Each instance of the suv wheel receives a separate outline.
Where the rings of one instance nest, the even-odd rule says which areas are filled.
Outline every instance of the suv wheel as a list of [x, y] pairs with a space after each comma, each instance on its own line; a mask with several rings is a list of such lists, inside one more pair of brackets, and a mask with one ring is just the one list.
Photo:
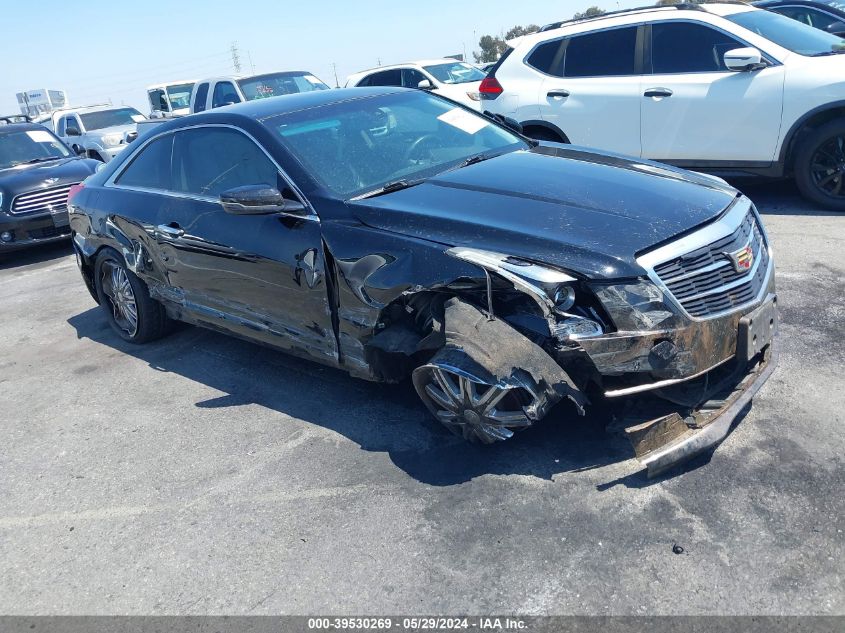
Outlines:
[[169, 320], [163, 306], [150, 297], [146, 284], [127, 268], [122, 257], [112, 250], [105, 250], [98, 256], [95, 266], [95, 283], [100, 305], [104, 310], [110, 325], [121, 338], [132, 343], [145, 343], [161, 337], [168, 332]]
[[838, 211], [845, 211], [845, 121], [832, 121], [810, 132], [798, 148], [795, 163], [795, 179], [798, 187], [804, 197], [827, 208]]
[[540, 127], [531, 126], [525, 129], [524, 132], [525, 135], [536, 140], [562, 143], [567, 142], [550, 130]]

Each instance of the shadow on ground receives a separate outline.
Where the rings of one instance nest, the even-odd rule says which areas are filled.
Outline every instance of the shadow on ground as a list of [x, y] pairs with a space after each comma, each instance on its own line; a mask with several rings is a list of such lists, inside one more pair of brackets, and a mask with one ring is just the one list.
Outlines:
[[[184, 402], [184, 407], [219, 408], [255, 404], [342, 434], [366, 451], [386, 452], [396, 466], [418, 481], [437, 486], [455, 485], [485, 474], [520, 474], [548, 480], [561, 473], [586, 471], [633, 458], [633, 452], [625, 437], [605, 431], [611, 414], [599, 413], [580, 418], [563, 402], [543, 421], [507, 442], [485, 447], [470, 445], [452, 435], [430, 417], [408, 381], [398, 385], [385, 385], [354, 379], [344, 372], [204, 329], [185, 326], [166, 339], [144, 346], [129, 345], [114, 334], [97, 307], [68, 319], [78, 336], [140, 358], [156, 371], [174, 373], [222, 392], [222, 396], [196, 403]], [[639, 471], [599, 486], [600, 491], [619, 484], [639, 488], [655, 483]], [[701, 457], [666, 475], [673, 476], [706, 464], [710, 456]]]
[[6, 253], [0, 251], [0, 270], [12, 269], [25, 266], [44, 264], [73, 254], [73, 249], [70, 240], [58, 242]]
[[755, 204], [762, 215], [817, 216], [828, 216], [841, 214], [840, 212], [823, 209], [816, 204], [803, 198], [792, 180], [746, 179], [731, 179], [730, 184], [746, 194]]

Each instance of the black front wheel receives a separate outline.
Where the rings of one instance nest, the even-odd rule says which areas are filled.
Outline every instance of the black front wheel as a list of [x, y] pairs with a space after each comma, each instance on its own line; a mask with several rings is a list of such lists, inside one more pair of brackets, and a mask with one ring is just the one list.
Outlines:
[[95, 266], [95, 280], [97, 295], [111, 327], [121, 338], [132, 343], [145, 343], [164, 336], [169, 328], [169, 321], [163, 306], [151, 298], [145, 283], [126, 267], [124, 259], [113, 250], [105, 250], [98, 256]]
[[799, 146], [795, 162], [795, 179], [798, 187], [804, 197], [826, 208], [837, 211], [845, 211], [845, 121], [831, 121], [808, 133]]

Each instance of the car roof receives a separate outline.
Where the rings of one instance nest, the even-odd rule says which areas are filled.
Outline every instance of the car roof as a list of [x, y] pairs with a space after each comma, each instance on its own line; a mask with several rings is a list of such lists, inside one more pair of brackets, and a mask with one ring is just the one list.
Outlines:
[[811, 0], [758, 0], [751, 3], [753, 6], [761, 8], [788, 6], [799, 6], [817, 8], [842, 13], [842, 9], [836, 6], [823, 1]]
[[244, 118], [259, 121], [280, 115], [343, 102], [398, 93], [416, 93], [420, 91], [402, 88], [381, 87], [371, 88], [345, 88], [313, 91], [254, 100], [212, 109], [182, 117], [177, 117], [155, 128], [162, 131], [208, 123], [220, 123], [233, 119]]
[[355, 77], [376, 72], [411, 66], [423, 66], [447, 63], [469, 63], [464, 61], [451, 58], [434, 58], [430, 59], [427, 59], [411, 61], [389, 65], [385, 65], [371, 68], [351, 74], [350, 77]]
[[46, 129], [43, 125], [35, 123], [22, 123], [11, 123], [0, 125], [0, 135], [18, 131], [26, 131], [30, 130], [35, 131], [42, 131]]
[[262, 77], [273, 75], [287, 74], [296, 75], [314, 75], [310, 71], [298, 70], [282, 70], [276, 71], [246, 75], [241, 74], [223, 75], [215, 76], [202, 79], [195, 82], [196, 84], [203, 83], [208, 83], [222, 81], [237, 81]]
[[608, 12], [600, 15], [584, 18], [566, 20], [545, 25], [537, 32], [512, 39], [507, 42], [508, 46], [514, 48], [527, 44], [532, 45], [561, 35], [559, 29], [577, 28], [578, 32], [590, 30], [582, 27], [587, 25], [601, 28], [606, 25], [619, 26], [638, 23], [644, 16], [657, 15], [664, 17], [688, 17], [699, 16], [704, 13], [723, 17], [743, 12], [761, 10], [737, 0], [729, 2], [696, 4], [681, 4], [662, 6], [647, 6]]

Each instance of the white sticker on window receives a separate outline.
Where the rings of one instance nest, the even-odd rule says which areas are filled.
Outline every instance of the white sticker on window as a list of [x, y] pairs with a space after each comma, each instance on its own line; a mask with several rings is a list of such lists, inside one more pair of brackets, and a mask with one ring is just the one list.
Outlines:
[[469, 134], [474, 134], [485, 127], [489, 125], [484, 119], [460, 108], [455, 108], [437, 117], [439, 120]]
[[137, 115], [131, 115], [131, 118], [135, 123], [147, 120], [145, 116], [140, 114], [135, 114]]
[[41, 130], [32, 130], [25, 133], [30, 137], [32, 141], [40, 143], [51, 143], [56, 141], [49, 132]]

